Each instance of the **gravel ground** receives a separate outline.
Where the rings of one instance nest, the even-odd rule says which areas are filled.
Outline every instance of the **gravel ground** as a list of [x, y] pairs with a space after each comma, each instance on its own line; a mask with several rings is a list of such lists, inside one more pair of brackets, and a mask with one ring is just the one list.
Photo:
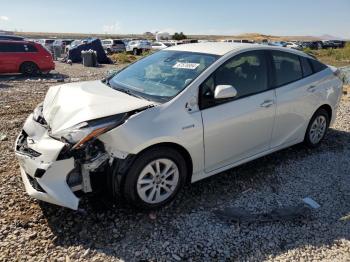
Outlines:
[[[314, 150], [309, 150], [300, 145], [284, 150], [192, 185], [185, 189], [171, 205], [155, 213], [139, 213], [121, 205], [113, 206], [94, 197], [83, 200], [81, 211], [74, 211], [33, 200], [27, 196], [20, 178], [19, 167], [13, 153], [13, 143], [26, 117], [43, 98], [49, 86], [62, 83], [58, 79], [65, 78], [64, 82], [102, 78], [108, 70], [115, 68], [113, 65], [89, 69], [76, 65], [57, 64], [57, 71], [44, 78], [27, 79], [20, 77], [4, 76], [0, 78], [0, 254], [0, 261], [248, 261], [350, 261], [350, 108], [349, 99], [343, 98], [338, 113], [337, 121], [329, 132], [322, 146]], [[254, 213], [267, 212], [277, 207], [296, 205], [306, 196], [313, 197], [322, 207], [313, 211], [310, 217], [297, 221], [259, 222], [238, 224], [215, 216], [213, 211], [227, 207], [242, 207]]]

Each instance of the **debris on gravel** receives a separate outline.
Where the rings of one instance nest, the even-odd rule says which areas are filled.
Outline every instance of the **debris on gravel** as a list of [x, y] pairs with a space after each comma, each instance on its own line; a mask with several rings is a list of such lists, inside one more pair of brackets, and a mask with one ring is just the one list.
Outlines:
[[[117, 69], [114, 64], [95, 68], [85, 68], [77, 64], [70, 65], [57, 63], [55, 72], [44, 76], [29, 78], [18, 76], [0, 76], [0, 261], [228, 261], [350, 261], [350, 105], [349, 100], [342, 99], [337, 115], [337, 119], [319, 148], [310, 150], [298, 145], [259, 159], [192, 185], [184, 189], [172, 204], [154, 213], [143, 213], [118, 204], [106, 204], [98, 199], [84, 197], [80, 211], [74, 211], [34, 200], [26, 195], [13, 150], [14, 142], [26, 118], [43, 99], [49, 87], [69, 82], [102, 79], [109, 70]], [[277, 207], [294, 206], [301, 202], [304, 197], [310, 197], [321, 206], [314, 210], [311, 219], [287, 221], [283, 220], [263, 223], [240, 224], [222, 220], [214, 214], [215, 210], [229, 208], [243, 208], [251, 213], [268, 213]]]

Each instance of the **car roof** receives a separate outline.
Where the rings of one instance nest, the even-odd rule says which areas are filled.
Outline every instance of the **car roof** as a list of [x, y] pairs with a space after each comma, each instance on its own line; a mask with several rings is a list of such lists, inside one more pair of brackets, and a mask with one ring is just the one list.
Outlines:
[[15, 40], [4, 40], [0, 39], [1, 44], [2, 43], [6, 43], [21, 44], [36, 44], [36, 43], [32, 41], [20, 40], [21, 41]]
[[0, 40], [8, 40], [23, 41], [24, 39], [24, 37], [11, 35], [0, 35]]
[[252, 49], [277, 50], [292, 53], [299, 55], [307, 56], [306, 54], [297, 50], [292, 49], [288, 49], [284, 47], [271, 46], [254, 44], [248, 43], [241, 43], [219, 42], [204, 42], [206, 43], [201, 43], [185, 44], [168, 47], [166, 50], [182, 51], [202, 53], [217, 55], [221, 56], [234, 51], [248, 50]]

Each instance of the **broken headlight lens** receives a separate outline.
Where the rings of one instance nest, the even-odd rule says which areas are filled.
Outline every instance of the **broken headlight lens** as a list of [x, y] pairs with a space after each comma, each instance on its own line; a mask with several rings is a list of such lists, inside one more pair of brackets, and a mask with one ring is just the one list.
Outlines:
[[38, 121], [40, 117], [44, 117], [42, 116], [43, 112], [42, 114], [43, 108], [43, 103], [41, 103], [34, 109], [33, 114], [33, 119], [36, 121]]
[[92, 139], [97, 137], [102, 134], [122, 124], [127, 118], [127, 114], [121, 114], [113, 116], [106, 117], [99, 119], [83, 122], [71, 127], [51, 135], [51, 136], [68, 142], [74, 145], [72, 149], [80, 148], [84, 144]]

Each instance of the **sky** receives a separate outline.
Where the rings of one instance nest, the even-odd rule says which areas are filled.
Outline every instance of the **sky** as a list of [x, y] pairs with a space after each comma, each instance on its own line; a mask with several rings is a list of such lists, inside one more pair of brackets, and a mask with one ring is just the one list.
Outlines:
[[104, 33], [119, 34], [138, 34], [146, 32], [165, 31], [171, 33], [182, 31], [186, 34], [225, 35], [235, 35], [243, 33], [259, 33], [277, 35], [307, 35], [318, 36], [326, 34], [350, 39], [350, 0], [294, 0], [290, 1], [268, 0], [128, 0], [101, 0], [97, 1], [83, 0], [61, 0], [57, 1], [39, 0], [32, 1], [24, 0], [0, 0], [0, 29], [30, 32]]

